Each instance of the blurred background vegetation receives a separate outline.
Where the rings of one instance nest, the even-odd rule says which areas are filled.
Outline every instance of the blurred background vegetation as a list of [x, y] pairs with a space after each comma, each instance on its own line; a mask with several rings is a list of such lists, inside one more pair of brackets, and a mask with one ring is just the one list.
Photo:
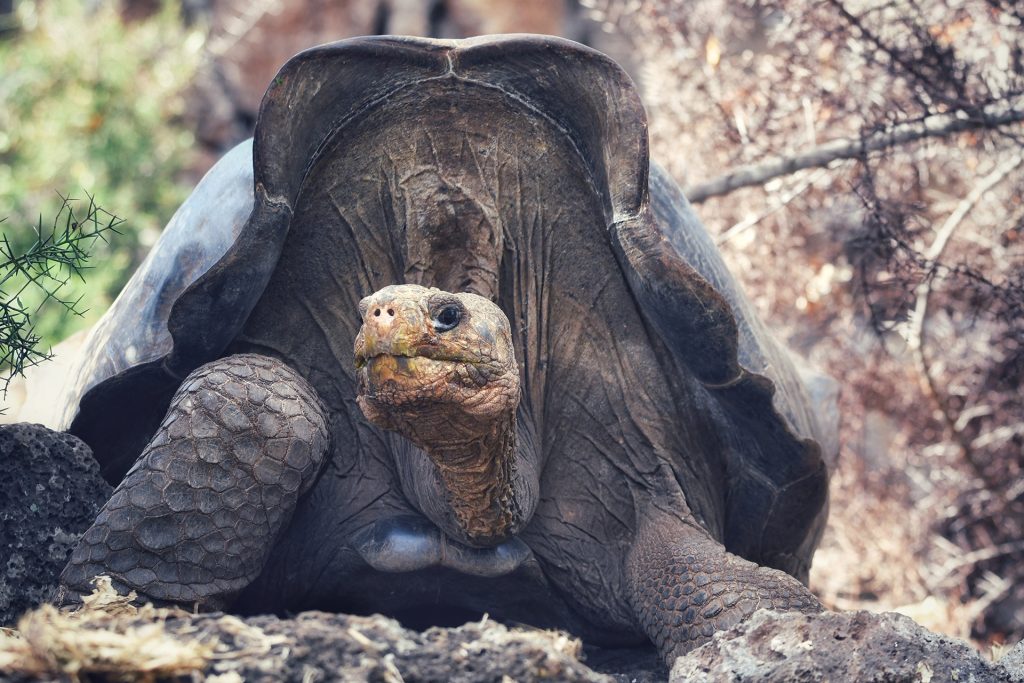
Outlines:
[[[38, 240], [37, 227], [50, 228], [61, 209], [64, 195], [85, 211], [91, 194], [102, 208], [125, 219], [107, 243], [98, 242], [84, 279], [72, 276], [60, 293], [64, 301], [78, 301], [82, 315], [68, 315], [66, 308], [52, 301], [39, 308], [46, 295], [38, 289], [26, 289], [22, 295], [23, 308], [34, 313], [35, 332], [45, 348], [92, 324], [108, 307], [156, 239], [166, 221], [188, 193], [194, 180], [188, 172], [195, 137], [183, 120], [185, 86], [194, 78], [204, 40], [203, 32], [183, 26], [179, 9], [170, 4], [142, 21], [125, 23], [113, 3], [90, 3], [73, 0], [14, 2], [13, 12], [5, 16], [0, 41], [0, 216], [7, 219], [0, 226], [15, 251], [23, 254]], [[18, 283], [7, 283], [5, 292], [20, 290]]]

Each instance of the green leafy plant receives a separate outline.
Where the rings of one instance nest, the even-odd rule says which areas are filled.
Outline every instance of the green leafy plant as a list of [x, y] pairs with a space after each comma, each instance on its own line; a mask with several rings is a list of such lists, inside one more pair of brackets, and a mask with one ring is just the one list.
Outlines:
[[179, 4], [168, 2], [162, 11], [143, 21], [125, 23], [117, 13], [118, 3], [85, 3], [74, 0], [21, 1], [16, 3], [15, 30], [0, 38], [0, 193], [0, 216], [9, 217], [0, 230], [14, 252], [27, 254], [37, 236], [31, 231], [12, 228], [33, 224], [38, 215], [51, 216], [66, 210], [55, 191], [77, 196], [86, 187], [103, 206], [116, 206], [132, 219], [118, 228], [124, 234], [114, 242], [92, 244], [95, 267], [86, 282], [74, 277], [61, 290], [62, 299], [77, 302], [82, 315], [69, 315], [61, 306], [48, 306], [33, 313], [32, 330], [45, 347], [91, 325], [108, 308], [192, 186], [193, 136], [183, 119], [186, 105], [183, 93], [193, 77], [202, 56], [204, 32], [182, 25]]
[[0, 371], [6, 371], [0, 382], [0, 392], [5, 394], [12, 377], [22, 374], [25, 369], [49, 358], [51, 353], [35, 330], [33, 322], [37, 314], [52, 308], [60, 315], [83, 316], [82, 297], [68, 298], [68, 284], [74, 281], [86, 282], [83, 273], [88, 267], [91, 248], [98, 242], [106, 243], [109, 235], [117, 232], [122, 219], [97, 206], [91, 195], [83, 211], [75, 212], [76, 200], [61, 196], [62, 203], [51, 225], [45, 227], [41, 216], [36, 225], [25, 229], [36, 238], [27, 249], [18, 249], [6, 233], [0, 236]]

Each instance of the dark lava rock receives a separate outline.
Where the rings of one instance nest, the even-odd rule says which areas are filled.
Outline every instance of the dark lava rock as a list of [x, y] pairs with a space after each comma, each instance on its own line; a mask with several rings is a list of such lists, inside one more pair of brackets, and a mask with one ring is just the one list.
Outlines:
[[21, 613], [47, 599], [80, 536], [91, 524], [111, 493], [111, 488], [103, 479], [88, 447], [78, 438], [37, 425], [23, 423], [0, 426], [0, 626], [12, 625]]
[[864, 611], [807, 615], [796, 613], [774, 613], [762, 610], [731, 630], [717, 634], [711, 642], [676, 660], [670, 680], [674, 682], [741, 681], [748, 683], [775, 681], [870, 681], [877, 683], [958, 681], [984, 683], [1014, 680], [1002, 661], [997, 665], [984, 659], [967, 642], [932, 633], [905, 616], [893, 613], [875, 614]]
[[646, 646], [627, 648], [608, 648], [584, 644], [584, 655], [583, 660], [589, 667], [598, 672], [609, 674], [616, 683], [665, 683], [668, 679], [669, 672], [653, 644]]
[[[457, 628], [432, 628], [422, 632], [405, 629], [398, 622], [378, 615], [367, 617], [309, 612], [288, 620], [269, 616], [245, 618], [246, 626], [258, 628], [273, 645], [270, 652], [258, 659], [214, 661], [206, 673], [223, 674], [235, 671], [246, 681], [336, 681], [441, 681], [464, 682], [540, 681], [544, 680], [612, 683], [612, 677], [596, 673], [579, 661], [580, 644], [565, 635], [535, 630], [512, 630], [492, 621], [470, 623]], [[219, 630], [218, 638], [243, 651], [252, 646], [252, 635], [228, 628]], [[194, 624], [205, 630], [202, 619]]]
[[181, 610], [146, 606], [139, 608], [95, 594], [82, 611], [68, 615], [46, 605], [24, 617], [25, 637], [4, 643], [0, 637], [0, 681], [11, 683], [67, 680], [72, 673], [75, 680], [201, 680], [222, 683], [292, 682], [397, 683], [431, 682], [488, 683], [551, 681], [583, 683], [613, 683], [624, 680], [595, 672], [580, 662], [581, 643], [561, 633], [530, 629], [511, 629], [486, 619], [456, 628], [433, 628], [420, 632], [403, 628], [397, 621], [378, 615], [363, 617], [309, 611], [288, 619], [271, 616], [239, 617], [215, 613], [193, 615]]

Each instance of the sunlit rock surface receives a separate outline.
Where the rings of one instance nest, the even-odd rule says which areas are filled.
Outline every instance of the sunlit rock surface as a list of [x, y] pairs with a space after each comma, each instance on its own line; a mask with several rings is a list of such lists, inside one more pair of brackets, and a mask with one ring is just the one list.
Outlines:
[[995, 664], [986, 660], [966, 642], [932, 633], [905, 616], [893, 613], [875, 614], [864, 611], [807, 615], [796, 613], [778, 614], [762, 610], [731, 630], [716, 634], [712, 642], [676, 660], [671, 675], [671, 682], [741, 681], [748, 683], [775, 681], [873, 681], [877, 683], [960, 681], [992, 682], [1024, 680], [1019, 669], [1012, 679], [1008, 666], [1018, 667], [1008, 657]]

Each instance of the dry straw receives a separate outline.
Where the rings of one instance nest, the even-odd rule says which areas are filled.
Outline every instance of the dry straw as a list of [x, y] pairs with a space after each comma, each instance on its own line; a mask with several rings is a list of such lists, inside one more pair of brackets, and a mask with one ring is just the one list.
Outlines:
[[0, 670], [44, 678], [59, 677], [75, 681], [99, 673], [110, 679], [151, 681], [160, 678], [185, 675], [205, 668], [219, 643], [211, 636], [200, 637], [186, 620], [178, 626], [169, 625], [168, 620], [187, 615], [181, 610], [132, 605], [137, 595], [120, 596], [113, 588], [109, 577], [97, 577], [94, 592], [83, 600], [83, 607], [76, 611], [63, 611], [47, 604], [24, 615], [19, 621], [17, 630], [0, 632]]

